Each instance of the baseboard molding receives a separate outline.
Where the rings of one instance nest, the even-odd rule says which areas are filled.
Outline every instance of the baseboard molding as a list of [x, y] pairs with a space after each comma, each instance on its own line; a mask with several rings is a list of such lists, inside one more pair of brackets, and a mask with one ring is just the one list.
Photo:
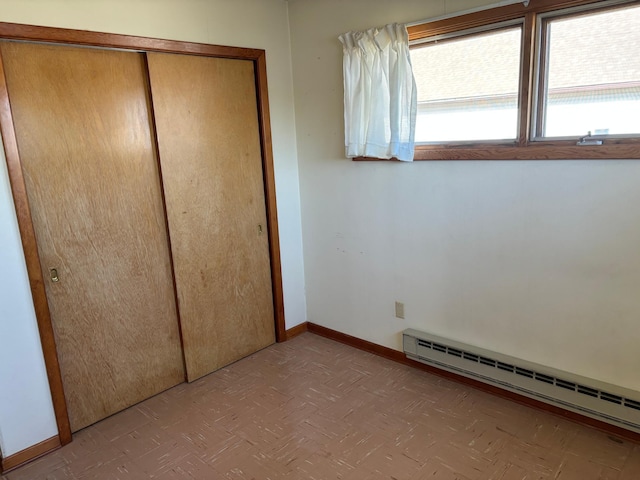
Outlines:
[[308, 322], [303, 323], [286, 330], [286, 340], [289, 340], [299, 335], [308, 331]]
[[56, 435], [35, 445], [2, 459], [1, 464], [0, 473], [6, 473], [54, 450], [55, 450], [61, 446], [60, 438]]
[[307, 323], [307, 331], [388, 359], [406, 365], [419, 369], [506, 399], [547, 412], [554, 414], [578, 423], [599, 429], [611, 435], [640, 444], [640, 434], [635, 432], [566, 410], [560, 407], [552, 405], [463, 376], [409, 359], [402, 352], [386, 347], [334, 330], [312, 323]]
[[[566, 418], [575, 422], [597, 428], [607, 433], [640, 444], [640, 434], [615, 426], [533, 399], [447, 371], [409, 359], [402, 352], [386, 347], [316, 324], [306, 322], [286, 330], [286, 340], [291, 339], [307, 331], [396, 362], [422, 370], [503, 398]], [[55, 436], [0, 460], [0, 473], [5, 473], [61, 447], [59, 436]]]

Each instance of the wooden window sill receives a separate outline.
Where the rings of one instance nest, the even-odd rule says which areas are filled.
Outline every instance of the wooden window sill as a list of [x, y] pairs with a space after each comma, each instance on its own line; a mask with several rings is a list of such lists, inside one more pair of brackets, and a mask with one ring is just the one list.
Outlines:
[[[612, 143], [596, 146], [578, 146], [573, 142], [537, 142], [522, 146], [514, 145], [459, 144], [455, 145], [418, 145], [415, 150], [414, 161], [443, 161], [466, 160], [577, 160], [630, 159], [640, 159], [640, 140], [633, 140], [622, 143]], [[356, 157], [353, 161], [398, 161], [366, 157]]]

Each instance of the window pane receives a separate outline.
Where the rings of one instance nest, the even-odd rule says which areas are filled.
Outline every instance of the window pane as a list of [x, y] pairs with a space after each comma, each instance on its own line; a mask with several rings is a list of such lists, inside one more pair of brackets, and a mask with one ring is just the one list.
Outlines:
[[519, 82], [521, 39], [521, 26], [417, 46], [411, 49], [412, 63], [418, 91], [418, 109], [416, 125], [416, 142], [436, 142], [511, 139], [516, 139], [518, 118], [517, 97]]
[[542, 136], [548, 137], [571, 136], [584, 136], [590, 131], [594, 134], [625, 134], [640, 133], [640, 41], [640, 7], [636, 6], [548, 21], [548, 50], [546, 91], [544, 97], [544, 118]]

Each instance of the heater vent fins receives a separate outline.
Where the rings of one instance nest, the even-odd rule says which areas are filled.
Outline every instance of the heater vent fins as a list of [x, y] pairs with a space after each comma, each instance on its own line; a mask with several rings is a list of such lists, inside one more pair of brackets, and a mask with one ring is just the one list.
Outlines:
[[445, 345], [417, 338], [416, 341], [418, 346], [426, 348], [472, 362], [477, 363], [521, 376], [536, 380], [543, 383], [579, 393], [586, 396], [598, 399], [632, 409], [636, 410], [640, 410], [640, 402], [611, 393], [575, 383], [570, 381], [520, 367], [457, 348], [450, 347]]

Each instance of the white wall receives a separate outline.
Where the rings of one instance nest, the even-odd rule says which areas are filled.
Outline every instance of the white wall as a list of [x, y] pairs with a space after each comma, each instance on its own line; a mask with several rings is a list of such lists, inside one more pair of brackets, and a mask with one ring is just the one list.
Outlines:
[[[0, 21], [156, 37], [170, 39], [266, 49], [279, 223], [286, 324], [290, 328], [306, 320], [298, 175], [287, 7], [285, 0], [91, 0], [0, 0]], [[13, 206], [9, 204], [8, 188], [5, 171], [0, 171], [0, 253], [9, 255], [11, 262], [3, 260], [0, 281], [1, 308], [0, 327], [0, 431], [4, 456], [10, 455], [55, 434], [51, 429], [51, 410], [48, 389], [42, 391], [43, 379], [41, 350], [33, 321], [32, 304], [28, 287], [24, 280], [24, 263], [19, 246]], [[33, 403], [22, 402], [25, 397], [34, 398]], [[29, 377], [24, 383], [20, 377]], [[24, 350], [16, 351], [23, 344]]]
[[[491, 1], [357, 0], [291, 0], [289, 5], [302, 207], [303, 233], [309, 321], [401, 351], [401, 330], [411, 327], [640, 391], [640, 327], [640, 209], [640, 161], [417, 162], [413, 164], [385, 162], [352, 162], [344, 158], [342, 95], [342, 48], [337, 38], [340, 33], [396, 22], [407, 22], [476, 7]], [[405, 302], [406, 321], [394, 318], [394, 300]]]
[[[5, 457], [58, 434], [46, 374], [20, 238], [7, 173], [4, 151], [0, 141], [0, 264], [4, 273], [0, 275], [0, 449]], [[31, 425], [35, 428], [24, 428]]]

